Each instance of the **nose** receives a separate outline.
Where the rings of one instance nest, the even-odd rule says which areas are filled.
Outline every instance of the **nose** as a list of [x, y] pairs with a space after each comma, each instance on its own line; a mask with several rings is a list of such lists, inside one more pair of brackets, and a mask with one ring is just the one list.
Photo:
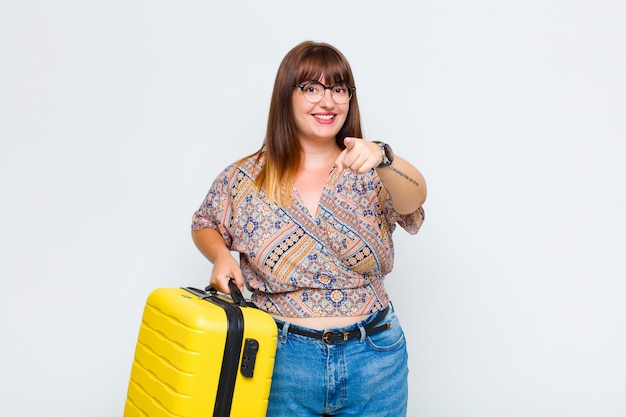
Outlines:
[[320, 102], [319, 101], [320, 106], [325, 107], [333, 107], [335, 104], [334, 100], [332, 97], [332, 91], [330, 88], [326, 87], [324, 91], [324, 94]]

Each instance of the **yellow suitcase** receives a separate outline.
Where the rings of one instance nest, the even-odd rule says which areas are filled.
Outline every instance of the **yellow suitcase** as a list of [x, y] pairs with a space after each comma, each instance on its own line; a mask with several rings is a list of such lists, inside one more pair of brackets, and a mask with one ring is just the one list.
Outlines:
[[153, 291], [146, 302], [132, 366], [124, 412], [124, 417], [261, 417], [266, 415], [277, 341], [277, 325], [270, 315], [247, 303], [235, 286], [231, 285], [232, 298], [211, 291], [207, 292], [192, 288], [160, 288]]

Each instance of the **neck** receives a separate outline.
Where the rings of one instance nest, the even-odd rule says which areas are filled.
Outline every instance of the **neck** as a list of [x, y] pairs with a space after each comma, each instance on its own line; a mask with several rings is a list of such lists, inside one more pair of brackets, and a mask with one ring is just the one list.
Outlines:
[[332, 144], [318, 145], [302, 144], [302, 153], [301, 168], [308, 170], [321, 169], [325, 169], [333, 166], [335, 161], [341, 152], [341, 149], [333, 142]]

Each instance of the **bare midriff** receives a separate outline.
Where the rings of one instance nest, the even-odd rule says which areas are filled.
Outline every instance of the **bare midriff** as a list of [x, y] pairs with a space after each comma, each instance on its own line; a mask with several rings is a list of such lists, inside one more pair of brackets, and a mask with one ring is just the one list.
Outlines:
[[273, 316], [278, 320], [299, 326], [317, 330], [321, 330], [333, 328], [339, 328], [348, 326], [362, 321], [369, 317], [368, 315], [361, 315], [359, 316], [350, 316], [328, 317], [317, 317], [307, 318], [291, 317]]

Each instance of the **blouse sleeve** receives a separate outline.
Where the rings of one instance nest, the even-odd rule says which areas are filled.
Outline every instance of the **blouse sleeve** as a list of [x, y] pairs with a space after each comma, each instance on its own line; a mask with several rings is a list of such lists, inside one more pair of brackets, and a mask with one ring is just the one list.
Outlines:
[[232, 221], [232, 198], [230, 190], [231, 181], [236, 171], [231, 165], [216, 178], [199, 208], [193, 215], [192, 224], [192, 230], [200, 230], [206, 228], [210, 228], [218, 230], [224, 239], [228, 248], [232, 247], [232, 236], [230, 232], [230, 228]]

